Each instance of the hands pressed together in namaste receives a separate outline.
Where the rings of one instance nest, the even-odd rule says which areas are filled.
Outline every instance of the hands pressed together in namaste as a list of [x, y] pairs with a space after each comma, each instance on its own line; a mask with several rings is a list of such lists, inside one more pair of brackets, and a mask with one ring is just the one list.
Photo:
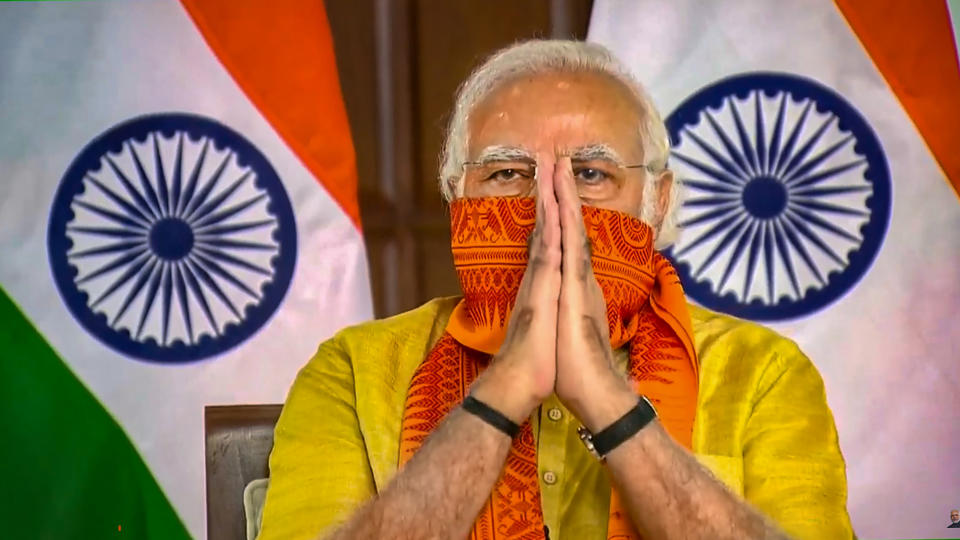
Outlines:
[[529, 262], [520, 286], [503, 345], [484, 376], [473, 385], [472, 395], [499, 410], [517, 423], [522, 423], [534, 408], [555, 392], [564, 405], [589, 429], [594, 432], [607, 426], [636, 404], [637, 397], [624, 377], [617, 371], [610, 346], [605, 299], [592, 271], [589, 242], [584, 227], [581, 206], [570, 158], [541, 154], [538, 158], [537, 177], [537, 212], [536, 225], [530, 237]]

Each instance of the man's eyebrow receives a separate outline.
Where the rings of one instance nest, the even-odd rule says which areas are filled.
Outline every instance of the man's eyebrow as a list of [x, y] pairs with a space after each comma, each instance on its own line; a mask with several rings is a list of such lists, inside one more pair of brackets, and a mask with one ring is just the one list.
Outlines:
[[500, 145], [494, 145], [483, 148], [476, 159], [468, 163], [473, 163], [484, 164], [492, 162], [504, 161], [535, 162], [535, 158], [532, 152], [520, 147]]
[[600, 143], [577, 147], [570, 152], [571, 161], [586, 161], [601, 160], [608, 161], [620, 166], [624, 165], [624, 162], [618, 153], [613, 148], [606, 144]]
[[[535, 157], [533, 153], [521, 147], [504, 145], [494, 145], [483, 148], [476, 159], [467, 163], [485, 164], [493, 162], [504, 161], [535, 162]], [[569, 152], [572, 161], [584, 161], [603, 160], [619, 165], [625, 164], [618, 152], [608, 145], [603, 143], [598, 143], [578, 147]]]

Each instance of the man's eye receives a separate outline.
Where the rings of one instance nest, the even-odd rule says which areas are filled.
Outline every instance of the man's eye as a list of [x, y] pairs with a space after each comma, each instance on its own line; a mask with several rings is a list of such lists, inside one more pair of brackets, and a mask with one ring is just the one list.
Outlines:
[[611, 178], [609, 174], [599, 169], [591, 168], [583, 168], [575, 170], [575, 175], [577, 179], [588, 184], [597, 184], [605, 181]]
[[517, 169], [502, 169], [496, 171], [487, 178], [502, 183], [506, 183], [519, 180], [525, 176], [523, 172]]

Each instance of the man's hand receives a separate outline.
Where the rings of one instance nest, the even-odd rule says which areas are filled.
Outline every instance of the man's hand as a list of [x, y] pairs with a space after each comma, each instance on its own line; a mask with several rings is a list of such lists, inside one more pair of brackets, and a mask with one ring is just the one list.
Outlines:
[[611, 424], [636, 404], [637, 397], [627, 382], [616, 370], [610, 345], [605, 299], [592, 270], [589, 241], [584, 226], [581, 205], [569, 157], [562, 157], [557, 161], [552, 179], [559, 209], [562, 248], [561, 281], [557, 333], [557, 373], [556, 392], [559, 398], [586, 427], [595, 433]]
[[556, 383], [557, 333], [557, 314], [561, 285], [561, 227], [557, 199], [553, 183], [554, 157], [546, 154], [539, 156], [537, 172], [537, 215], [535, 228], [530, 237], [529, 263], [522, 279], [503, 345], [487, 370], [474, 384], [471, 391], [476, 398], [490, 405], [518, 423], [525, 421], [532, 410], [553, 392]]

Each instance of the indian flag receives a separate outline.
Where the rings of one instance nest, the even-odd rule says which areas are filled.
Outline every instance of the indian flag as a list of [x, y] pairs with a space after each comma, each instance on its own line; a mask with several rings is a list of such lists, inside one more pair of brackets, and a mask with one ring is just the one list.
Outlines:
[[17, 3], [0, 5], [0, 335], [0, 473], [3, 483], [3, 538], [126, 538], [171, 540], [205, 536], [203, 414], [206, 404], [281, 403], [297, 371], [322, 341], [342, 326], [370, 318], [372, 310], [366, 260], [359, 224], [355, 157], [340, 92], [331, 38], [322, 2], [182, 2]]
[[850, 513], [858, 535], [865, 538], [948, 537], [949, 510], [960, 504], [960, 272], [960, 77], [951, 8], [941, 0], [919, 2], [827, 0], [701, 2], [694, 0], [617, 2], [596, 1], [588, 38], [610, 47], [645, 83], [665, 117], [673, 144], [671, 165], [685, 184], [686, 202], [680, 213], [685, 233], [671, 251], [689, 297], [704, 306], [761, 322], [796, 340], [822, 372], [847, 465]]

